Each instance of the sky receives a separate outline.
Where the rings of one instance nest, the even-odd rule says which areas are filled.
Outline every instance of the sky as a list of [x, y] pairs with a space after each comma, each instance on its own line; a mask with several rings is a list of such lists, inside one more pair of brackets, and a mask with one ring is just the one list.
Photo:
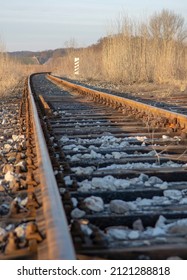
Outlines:
[[187, 22], [187, 0], [0, 0], [0, 40], [5, 46], [7, 51], [19, 51], [24, 50], [39, 51], [51, 49], [62, 48], [68, 45], [72, 41], [76, 42], [76, 46], [81, 47], [87, 46], [95, 43], [101, 38], [107, 35], [109, 27], [118, 19], [121, 14], [127, 15], [131, 18], [135, 18], [142, 19], [162, 10], [165, 9], [171, 10], [183, 16]]

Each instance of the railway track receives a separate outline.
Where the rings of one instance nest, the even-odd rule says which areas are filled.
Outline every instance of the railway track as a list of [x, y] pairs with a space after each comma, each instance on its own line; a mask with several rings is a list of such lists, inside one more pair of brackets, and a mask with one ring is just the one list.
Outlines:
[[[0, 158], [1, 164], [0, 197], [0, 260], [17, 259], [74, 259], [74, 252], [63, 210], [59, 196], [57, 192], [57, 187], [40, 123], [35, 103], [31, 93], [30, 84], [26, 81], [22, 97], [18, 96], [1, 99], [1, 123], [2, 121]], [[49, 201], [51, 196], [53, 201]]]
[[[27, 217], [20, 216], [13, 229], [9, 230], [11, 223], [7, 214], [2, 219], [6, 220], [6, 225], [1, 227], [4, 232], [1, 243], [1, 258], [19, 258], [52, 259], [158, 259], [187, 258], [187, 204], [186, 125], [187, 117], [179, 113], [160, 109], [118, 96], [102, 93], [71, 84], [56, 77], [43, 74], [31, 75], [20, 110], [20, 115], [22, 120], [21, 127], [25, 129], [27, 170], [22, 176], [26, 173], [24, 194], [31, 200], [29, 204], [24, 205], [27, 211]], [[9, 252], [7, 248], [8, 238], [10, 234], [16, 236], [18, 244], [15, 250]], [[32, 224], [35, 228], [35, 233], [41, 238], [28, 237], [25, 229]], [[24, 192], [20, 187], [16, 191], [8, 190], [16, 197]], [[20, 225], [24, 228], [22, 236], [18, 238], [16, 228]], [[40, 122], [44, 131], [40, 132]], [[32, 212], [28, 206], [32, 204]], [[37, 110], [41, 121], [37, 117]], [[30, 126], [26, 125], [30, 119]]]

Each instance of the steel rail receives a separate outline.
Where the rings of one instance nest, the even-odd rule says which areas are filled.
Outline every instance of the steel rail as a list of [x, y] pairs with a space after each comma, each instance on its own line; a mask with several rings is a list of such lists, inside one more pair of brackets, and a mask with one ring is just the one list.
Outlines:
[[115, 95], [102, 92], [69, 82], [55, 76], [49, 73], [47, 76], [49, 80], [73, 89], [77, 90], [83, 94], [92, 96], [94, 100], [108, 104], [110, 106], [123, 109], [123, 107], [130, 111], [131, 110], [136, 114], [143, 116], [147, 121], [154, 118], [158, 119], [158, 120], [162, 126], [166, 120], [169, 127], [179, 129], [183, 132], [187, 132], [187, 117], [186, 115], [174, 112], [164, 109], [156, 107], [126, 98], [117, 96]]
[[58, 190], [56, 181], [52, 167], [45, 140], [35, 103], [33, 95], [31, 88], [31, 76], [28, 77], [28, 98], [30, 103], [33, 120], [34, 132], [36, 144], [37, 157], [41, 186], [43, 211], [45, 220], [46, 230], [46, 234], [48, 250], [48, 255], [46, 259], [55, 260], [71, 260], [76, 259], [74, 248], [70, 234], [68, 230], [68, 226], [65, 214], [60, 197]]
[[[185, 206], [174, 200], [169, 205], [165, 205], [165, 189], [180, 191], [183, 199], [186, 195], [182, 191], [186, 189], [185, 166], [182, 165], [186, 162], [185, 153], [186, 138], [182, 142], [182, 148], [179, 142], [182, 138], [173, 139], [180, 130], [170, 130], [166, 137], [162, 137], [168, 127], [173, 128], [170, 124], [177, 125], [173, 117], [166, 123], [166, 127], [154, 126], [154, 115], [152, 113], [153, 122], [147, 128], [144, 123], [140, 123], [141, 117], [146, 115], [148, 106], [141, 114], [133, 105], [127, 107], [125, 98], [119, 98], [120, 102], [116, 101], [116, 95], [107, 95], [105, 99], [104, 94], [84, 88], [75, 85], [54, 81], [58, 88], [45, 80], [45, 76], [33, 78], [33, 90], [38, 98], [43, 94], [44, 100], [40, 103], [43, 116], [48, 116], [48, 104], [53, 108], [56, 118], [46, 118], [46, 126], [49, 130], [49, 136], [53, 135], [56, 142], [60, 139], [58, 148], [59, 162], [64, 168], [64, 175], [69, 176], [72, 181], [70, 184], [64, 181], [66, 192], [62, 195], [62, 199], [69, 223], [71, 228], [71, 232], [78, 258], [131, 259], [160, 259], [176, 256], [186, 259], [185, 234], [178, 229], [177, 233], [166, 231], [156, 236], [151, 234], [148, 238], [145, 233], [147, 227], [157, 230], [157, 222], [161, 214], [167, 220], [166, 224], [174, 223], [187, 217]], [[104, 135], [118, 137], [120, 145], [126, 136], [143, 136], [147, 140], [143, 143], [155, 152], [149, 158], [146, 151], [142, 151], [143, 157], [139, 154], [139, 148], [145, 148], [136, 137], [136, 147], [130, 146], [135, 144], [134, 139], [128, 141], [130, 145], [126, 145], [122, 149], [127, 155], [108, 158], [107, 154], [112, 154], [114, 145], [105, 145], [106, 141], [102, 139]], [[107, 183], [104, 178], [109, 175], [117, 179], [124, 179], [128, 180], [135, 179], [141, 182], [137, 186], [134, 180], [134, 185], [126, 188], [107, 187], [102, 185]], [[105, 206], [103, 211], [90, 211], [85, 203], [85, 198], [90, 196], [100, 197]], [[124, 210], [120, 215], [109, 206], [112, 201], [119, 199], [126, 202], [131, 201], [134, 206], [128, 211]], [[155, 182], [150, 183], [148, 188], [144, 187], [144, 182], [154, 176], [160, 178], [165, 184], [159, 189], [155, 189]], [[98, 186], [91, 189], [85, 185], [84, 192], [80, 191], [79, 187], [83, 186], [86, 178], [90, 184], [95, 177], [99, 178], [97, 182]], [[119, 238], [112, 234], [112, 230], [120, 226], [126, 227], [127, 232], [124, 227], [124, 238]], [[128, 163], [158, 163], [157, 166], [138, 166], [125, 168], [122, 164]], [[72, 168], [81, 167], [95, 167], [91, 174], [77, 172]], [[181, 163], [180, 167], [171, 165], [162, 166], [161, 164], [171, 160], [171, 156], [176, 163]], [[68, 150], [64, 147], [72, 144], [76, 146], [83, 144], [83, 149]], [[86, 213], [80, 218], [72, 212], [76, 207]], [[130, 237], [129, 232], [138, 229], [136, 240]], [[149, 202], [137, 204], [137, 198], [154, 200]], [[170, 144], [176, 144], [174, 148], [165, 153], [166, 147], [171, 148]], [[77, 207], [72, 204], [72, 197], [78, 201]], [[92, 156], [92, 150], [104, 157]], [[133, 223], [138, 220], [143, 223], [140, 227]], [[111, 164], [119, 164], [119, 168], [111, 168]], [[160, 151], [152, 145], [159, 144]], [[142, 173], [145, 180], [138, 180]], [[81, 226], [86, 222], [87, 231]], [[62, 182], [59, 175], [58, 181], [60, 187]], [[150, 133], [151, 129], [156, 129], [155, 133]], [[159, 115], [157, 119], [166, 120]], [[118, 144], [116, 151], [121, 152]], [[85, 155], [90, 153], [90, 160]], [[59, 89], [59, 84], [62, 84], [62, 90]], [[132, 152], [132, 147], [137, 151]], [[75, 161], [70, 157], [75, 156]], [[159, 240], [160, 236], [165, 237]], [[169, 182], [174, 183], [169, 186]], [[90, 120], [86, 121], [88, 116]], [[104, 146], [106, 150], [102, 151]], [[111, 248], [111, 239], [113, 243]]]

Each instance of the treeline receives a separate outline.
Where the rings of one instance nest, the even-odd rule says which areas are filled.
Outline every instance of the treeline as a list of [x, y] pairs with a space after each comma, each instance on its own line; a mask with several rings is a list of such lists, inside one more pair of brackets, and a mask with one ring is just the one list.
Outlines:
[[56, 74], [72, 76], [74, 67], [74, 57], [79, 57], [80, 61], [80, 77], [96, 79], [103, 79], [118, 82], [128, 83], [151, 82], [160, 82], [181, 81], [187, 79], [187, 48], [185, 42], [187, 35], [184, 19], [181, 15], [176, 14], [172, 11], [164, 10], [159, 13], [153, 14], [147, 22], [137, 22], [123, 15], [112, 27], [107, 36], [94, 45], [83, 49], [70, 48], [62, 58], [53, 61]]
[[63, 56], [66, 54], [66, 48], [58, 48], [60, 49], [51, 50], [47, 50], [35, 52], [29, 51], [23, 51], [11, 52], [7, 53], [12, 57], [15, 58], [23, 64], [28, 64], [26, 65], [33, 64], [44, 64], [48, 62], [48, 60]]

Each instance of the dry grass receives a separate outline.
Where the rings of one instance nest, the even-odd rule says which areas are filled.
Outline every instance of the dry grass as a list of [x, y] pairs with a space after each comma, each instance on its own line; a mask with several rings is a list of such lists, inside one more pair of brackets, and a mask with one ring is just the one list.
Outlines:
[[79, 49], [72, 47], [68, 53], [59, 61], [55, 61], [55, 73], [75, 78], [74, 73], [74, 57], [80, 57], [80, 75], [75, 77], [82, 79], [98, 79], [132, 86], [135, 84], [161, 84], [172, 85], [177, 88], [182, 92], [186, 90], [187, 86], [186, 80], [187, 76], [187, 47], [183, 41], [187, 36], [187, 30], [185, 29], [184, 20], [181, 16], [171, 11], [163, 10], [162, 12], [153, 14], [147, 22], [136, 22], [125, 16], [121, 16], [114, 24], [107, 36], [99, 41], [100, 43], [87, 48]]
[[111, 80], [118, 81], [122, 80], [128, 83], [138, 83], [143, 81], [152, 82], [157, 82], [161, 83], [170, 81], [181, 80], [185, 80], [187, 77], [187, 62], [186, 64], [187, 49], [183, 42], [186, 32], [183, 19], [180, 15], [177, 15], [172, 12], [163, 10], [160, 14], [154, 14], [147, 23], [138, 23], [133, 21], [127, 17], [122, 18], [118, 25], [118, 31], [117, 36], [114, 30], [105, 42], [104, 40], [103, 55], [104, 73], [106, 78]]
[[19, 82], [22, 77], [23, 77], [23, 73], [21, 69], [21, 65], [16, 61], [10, 58], [4, 50], [3, 47], [0, 47], [0, 96], [5, 96], [12, 92], [13, 90]]
[[24, 65], [20, 63], [15, 59], [11, 58], [6, 52], [4, 46], [3, 48], [3, 44], [0, 44], [0, 97], [14, 94], [15, 90], [14, 90], [20, 83], [20, 81], [23, 85], [26, 77], [26, 76], [34, 72], [40, 72], [49, 70], [47, 66], [33, 65]]
[[79, 69], [80, 77], [85, 77], [91, 79], [97, 79], [102, 76], [101, 75], [102, 68], [101, 67], [102, 55], [101, 50], [96, 47], [92, 47], [92, 46], [87, 48], [81, 49], [70, 48], [66, 55], [64, 57], [58, 58], [52, 61], [52, 65], [53, 71], [57, 74], [74, 78], [79, 78], [79, 76], [75, 76], [74, 73], [74, 58], [79, 57]]

